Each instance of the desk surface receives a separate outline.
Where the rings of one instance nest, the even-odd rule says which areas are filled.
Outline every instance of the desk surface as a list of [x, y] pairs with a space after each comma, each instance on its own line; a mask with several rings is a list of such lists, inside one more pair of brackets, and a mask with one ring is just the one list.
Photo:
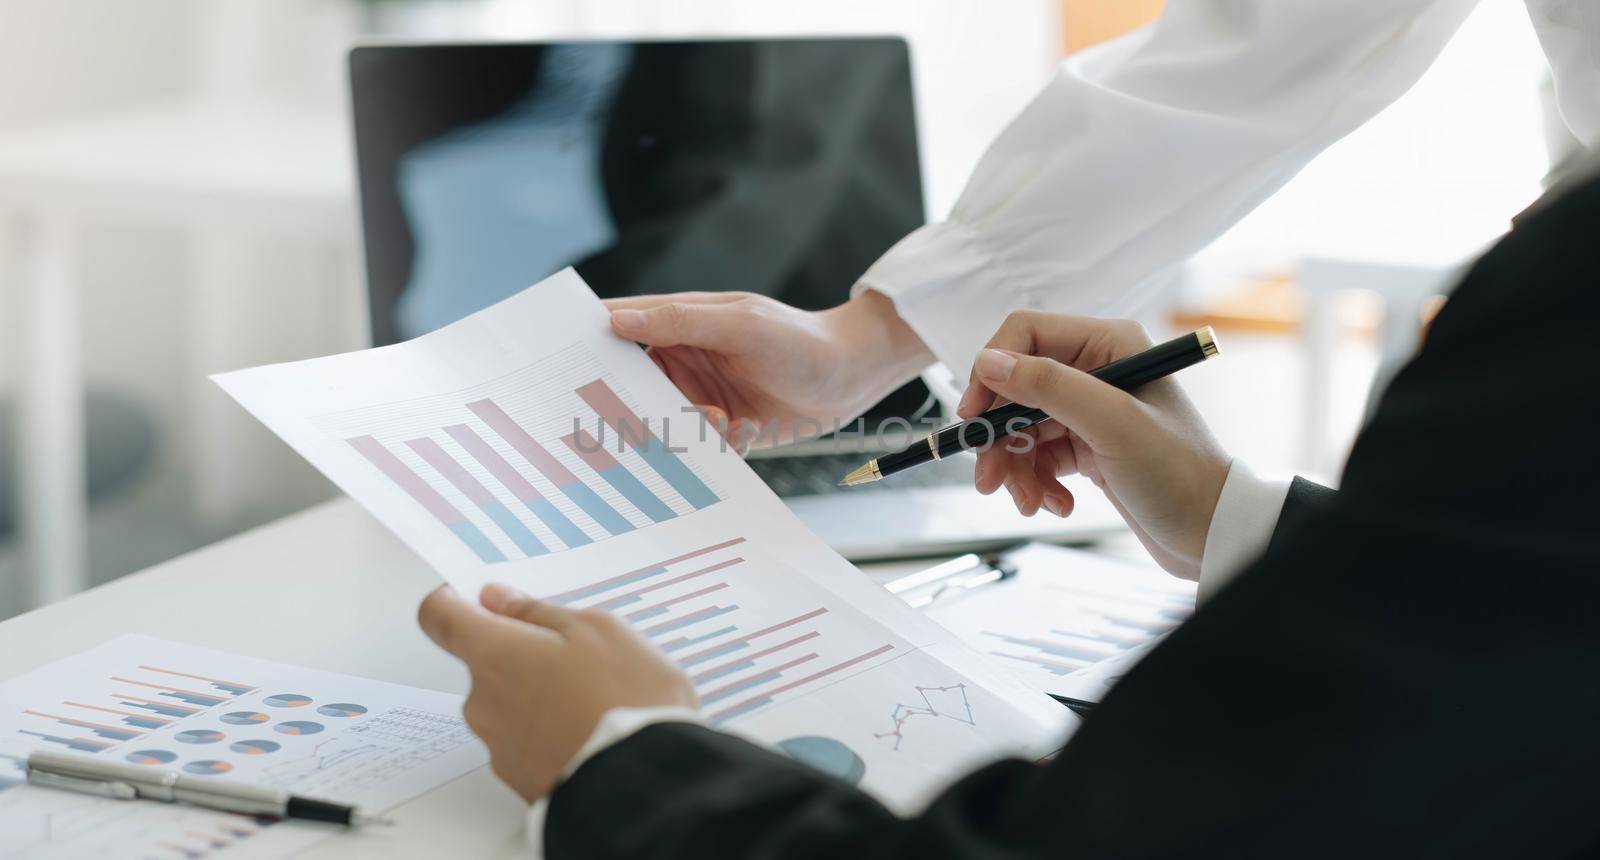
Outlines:
[[[0, 624], [0, 677], [8, 679], [40, 665], [85, 650], [124, 633], [136, 632], [303, 666], [464, 694], [468, 678], [458, 663], [427, 640], [415, 624], [416, 605], [440, 581], [437, 575], [352, 501], [342, 498]], [[391, 833], [368, 832], [358, 840], [333, 838], [318, 844], [306, 857], [496, 857], [522, 854], [525, 804], [484, 768], [400, 807], [394, 814], [401, 824]], [[294, 619], [295, 635], [284, 636], [284, 619]], [[220, 607], [249, 609], [244, 613], [215, 611]]]

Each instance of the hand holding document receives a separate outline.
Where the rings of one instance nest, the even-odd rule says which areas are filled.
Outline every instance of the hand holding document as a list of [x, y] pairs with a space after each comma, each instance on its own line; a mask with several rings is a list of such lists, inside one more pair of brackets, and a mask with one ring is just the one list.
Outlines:
[[219, 376], [219, 384], [411, 546], [464, 595], [474, 595], [488, 581], [502, 581], [559, 606], [613, 611], [663, 651], [691, 677], [709, 722], [766, 742], [812, 764], [835, 767], [892, 805], [909, 809], [975, 763], [1006, 753], [1040, 757], [1060, 746], [1075, 719], [1051, 700], [994, 667], [947, 632], [885, 593], [805, 529], [636, 346], [612, 335], [603, 305], [570, 269], [496, 306], [405, 344]]

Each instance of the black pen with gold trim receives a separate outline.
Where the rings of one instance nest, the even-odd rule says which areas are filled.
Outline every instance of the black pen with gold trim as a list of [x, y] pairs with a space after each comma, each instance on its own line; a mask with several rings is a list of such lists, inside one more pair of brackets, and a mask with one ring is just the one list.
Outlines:
[[[852, 486], [874, 482], [901, 471], [967, 450], [982, 449], [1000, 437], [1052, 419], [1044, 410], [1013, 403], [993, 409], [979, 416], [944, 428], [902, 450], [874, 459], [852, 471], [840, 481], [841, 485]], [[1126, 392], [1218, 355], [1218, 347], [1211, 327], [1206, 327], [1097, 368], [1089, 374]]]

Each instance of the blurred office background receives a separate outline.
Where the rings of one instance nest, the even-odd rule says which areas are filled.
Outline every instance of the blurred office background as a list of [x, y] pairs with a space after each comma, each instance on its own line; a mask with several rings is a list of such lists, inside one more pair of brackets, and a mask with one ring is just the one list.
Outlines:
[[[904, 35], [911, 41], [931, 217], [947, 212], [988, 139], [1027, 101], [1064, 54], [1131, 28], [1158, 12], [1159, 0], [875, 0], [271, 0], [0, 0], [0, 338], [0, 616], [124, 574], [331, 497], [332, 488], [208, 383], [212, 372], [363, 347], [367, 336], [343, 77], [344, 50], [358, 38], [445, 39], [867, 33]], [[1440, 283], [1534, 196], [1563, 142], [1547, 138], [1541, 96], [1544, 66], [1519, 0], [1486, 0], [1426, 80], [1370, 126], [1343, 142], [1186, 270], [1147, 320], [1158, 329], [1215, 323], [1231, 360], [1198, 370], [1188, 384], [1228, 445], [1266, 471], [1335, 475], [1383, 355], [1404, 355]]]

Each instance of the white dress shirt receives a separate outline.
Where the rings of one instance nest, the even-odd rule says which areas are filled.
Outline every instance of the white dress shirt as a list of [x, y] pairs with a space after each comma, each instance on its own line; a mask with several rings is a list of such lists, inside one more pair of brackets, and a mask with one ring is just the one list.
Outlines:
[[[948, 220], [922, 228], [900, 242], [866, 272], [859, 287], [890, 295], [900, 314], [958, 379], [966, 380], [972, 358], [1012, 310], [1029, 308], [1104, 316], [1129, 315], [1171, 269], [1210, 243], [1300, 171], [1311, 159], [1402, 95], [1425, 72], [1479, 0], [1170, 0], [1160, 21], [1142, 31], [1074, 55], [985, 153]], [[1557, 99], [1567, 127], [1588, 147], [1600, 143], [1600, 4], [1593, 0], [1526, 0], [1529, 12], [1554, 73]]]
[[[938, 359], [965, 380], [973, 357], [1011, 311], [1021, 307], [1107, 316], [1130, 312], [1157, 278], [1222, 234], [1330, 145], [1391, 103], [1422, 76], [1478, 0], [1169, 0], [1161, 20], [1147, 29], [1073, 56], [987, 151], [947, 221], [922, 228], [902, 240], [869, 270], [858, 287], [885, 293]], [[1600, 0], [1526, 0], [1554, 74], [1559, 104], [1568, 127], [1588, 148], [1600, 143]], [[1289, 484], [1260, 480], [1237, 460], [1230, 469], [1202, 557], [1200, 597], [1207, 599], [1264, 549], [1276, 524]], [[567, 776], [600, 751], [654, 722], [697, 720], [691, 711], [672, 709], [613, 709], [566, 769]], [[545, 802], [531, 808], [527, 836], [535, 853], [542, 854]]]

